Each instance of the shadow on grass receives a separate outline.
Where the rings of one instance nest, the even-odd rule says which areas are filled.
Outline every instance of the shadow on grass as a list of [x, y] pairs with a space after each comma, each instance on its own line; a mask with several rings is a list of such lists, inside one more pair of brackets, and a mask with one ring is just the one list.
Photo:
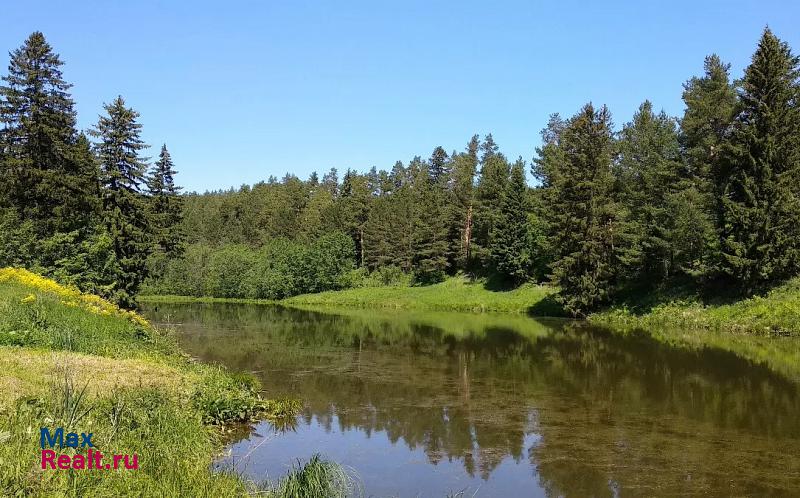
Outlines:
[[570, 314], [566, 312], [556, 298], [556, 294], [550, 294], [526, 309], [527, 316], [536, 317], [574, 318]]
[[493, 274], [485, 279], [483, 287], [486, 290], [494, 292], [506, 292], [511, 291], [515, 289], [520, 286], [497, 274]]
[[[624, 307], [632, 314], [637, 316], [651, 313], [654, 308], [672, 303], [681, 302], [685, 303], [692, 302], [707, 306], [719, 306], [732, 304], [757, 294], [744, 295], [731, 281], [719, 280], [702, 286], [688, 278], [663, 282], [657, 285], [648, 284], [630, 285], [620, 290], [616, 296], [613, 304], [605, 309]], [[756, 293], [765, 294], [769, 289]]]

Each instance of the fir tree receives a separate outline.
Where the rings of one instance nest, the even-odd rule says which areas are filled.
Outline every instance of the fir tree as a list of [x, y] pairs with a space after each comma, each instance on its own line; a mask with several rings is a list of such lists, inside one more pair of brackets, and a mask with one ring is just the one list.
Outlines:
[[338, 194], [339, 184], [338, 173], [336, 168], [331, 168], [327, 174], [326, 172], [323, 176], [321, 186], [325, 189], [334, 197]]
[[530, 259], [528, 251], [528, 228], [527, 187], [524, 170], [524, 161], [520, 158], [512, 166], [509, 180], [500, 202], [500, 208], [498, 222], [493, 228], [491, 235], [491, 256], [498, 274], [508, 281], [518, 284], [526, 280]]
[[447, 267], [447, 254], [448, 250], [447, 235], [447, 226], [443, 211], [442, 192], [439, 185], [434, 183], [430, 169], [431, 165], [415, 157], [409, 166], [412, 189], [414, 213], [413, 238], [413, 268], [416, 280], [423, 283], [439, 282], [444, 278]]
[[340, 228], [352, 238], [356, 247], [357, 262], [359, 266], [363, 266], [366, 258], [365, 252], [371, 249], [365, 247], [364, 233], [363, 229], [369, 214], [372, 195], [367, 175], [360, 175], [354, 171], [348, 169], [343, 178], [338, 201], [338, 219]]
[[448, 163], [449, 158], [447, 153], [441, 146], [437, 146], [434, 150], [429, 161], [430, 180], [437, 185], [446, 182], [449, 170]]
[[553, 279], [560, 289], [559, 297], [566, 310], [575, 315], [582, 315], [601, 304], [608, 301], [614, 290], [617, 265], [615, 242], [620, 236], [620, 209], [614, 199], [614, 179], [612, 172], [615, 150], [610, 114], [605, 107], [597, 110], [589, 103], [567, 123], [552, 120], [542, 136], [550, 139], [539, 151], [534, 171], [544, 186], [544, 208], [549, 233], [548, 240], [554, 259], [551, 266]]
[[480, 168], [480, 174], [476, 189], [476, 205], [473, 225], [474, 229], [472, 236], [473, 241], [471, 250], [477, 262], [485, 268], [491, 263], [490, 259], [489, 248], [491, 244], [490, 235], [500, 216], [500, 209], [499, 204], [505, 190], [510, 171], [510, 167], [504, 155], [498, 152], [498, 148], [489, 133], [481, 146], [483, 153]]
[[700, 180], [699, 190], [709, 193], [713, 188], [713, 171], [719, 158], [722, 143], [730, 128], [734, 115], [736, 103], [736, 92], [729, 76], [730, 65], [723, 63], [717, 55], [709, 55], [704, 61], [704, 76], [692, 78], [684, 86], [683, 98], [686, 108], [680, 124], [680, 141], [689, 175]]
[[800, 259], [800, 119], [798, 103], [798, 58], [768, 28], [763, 35], [742, 82], [736, 114], [731, 131], [723, 147], [721, 165], [715, 176], [721, 198], [721, 237], [722, 267], [738, 284], [743, 292], [752, 292], [766, 285], [796, 273]]
[[114, 260], [112, 297], [122, 306], [130, 307], [135, 304], [135, 296], [147, 272], [146, 259], [151, 248], [146, 199], [142, 192], [147, 168], [146, 159], [140, 156], [138, 152], [147, 147], [140, 138], [141, 126], [137, 121], [139, 114], [127, 106], [120, 95], [110, 104], [103, 105], [107, 115], [101, 116], [91, 135], [97, 137], [96, 150], [101, 165], [104, 223], [112, 242]]
[[73, 101], [69, 93], [71, 85], [63, 79], [61, 68], [63, 63], [40, 32], [33, 32], [22, 46], [11, 53], [7, 76], [2, 77], [5, 85], [0, 86], [0, 122], [4, 125], [0, 133], [0, 150], [4, 151], [4, 159], [0, 166], [0, 201], [13, 208], [22, 220], [32, 220], [39, 238], [49, 237], [57, 231], [85, 230], [93, 218], [96, 204], [96, 171], [94, 163], [85, 157], [75, 126], [76, 118]]
[[631, 232], [635, 235], [632, 250], [628, 252], [628, 264], [637, 278], [645, 282], [655, 284], [663, 281], [674, 272], [676, 248], [672, 236], [673, 216], [672, 201], [681, 188], [682, 164], [675, 121], [663, 112], [655, 114], [649, 101], [645, 101], [634, 116], [633, 121], [624, 126], [619, 144], [620, 158], [618, 169], [621, 181], [620, 194], [630, 213]]
[[683, 177], [684, 187], [670, 207], [675, 219], [672, 240], [684, 251], [678, 257], [686, 273], [706, 279], [715, 276], [717, 263], [721, 258], [719, 247], [719, 229], [721, 225], [722, 195], [715, 177], [719, 173], [722, 145], [731, 128], [737, 100], [736, 90], [730, 79], [729, 73], [730, 65], [723, 63], [717, 55], [709, 55], [704, 61], [704, 76], [692, 78], [684, 86], [683, 99], [686, 106], [680, 125], [679, 137], [685, 171]]
[[171, 156], [165, 144], [161, 148], [159, 158], [154, 164], [153, 170], [147, 182], [150, 206], [152, 235], [157, 250], [169, 257], [179, 256], [183, 250], [183, 236], [180, 225], [182, 218], [182, 199], [179, 195], [181, 188], [175, 185], [174, 179], [176, 172]]

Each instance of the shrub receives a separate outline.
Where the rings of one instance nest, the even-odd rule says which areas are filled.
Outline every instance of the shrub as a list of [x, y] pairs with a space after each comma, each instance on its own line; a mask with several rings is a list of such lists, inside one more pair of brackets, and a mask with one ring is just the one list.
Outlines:
[[188, 247], [183, 257], [166, 263], [153, 260], [150, 264], [163, 266], [162, 277], [147, 281], [144, 289], [146, 293], [259, 299], [280, 299], [300, 294], [342, 289], [349, 285], [348, 275], [354, 267], [354, 245], [349, 236], [336, 232], [323, 236], [309, 245], [285, 239], [270, 239], [258, 250], [245, 245], [231, 244], [215, 248], [195, 243]]

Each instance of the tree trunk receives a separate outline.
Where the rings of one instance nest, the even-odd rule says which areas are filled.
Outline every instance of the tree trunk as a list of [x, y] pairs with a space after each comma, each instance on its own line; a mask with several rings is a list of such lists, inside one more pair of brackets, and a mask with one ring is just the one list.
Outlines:
[[470, 255], [471, 234], [472, 230], [472, 218], [473, 208], [471, 204], [468, 208], [465, 226], [464, 233], [464, 237], [462, 247], [464, 248], [465, 264], [469, 261]]

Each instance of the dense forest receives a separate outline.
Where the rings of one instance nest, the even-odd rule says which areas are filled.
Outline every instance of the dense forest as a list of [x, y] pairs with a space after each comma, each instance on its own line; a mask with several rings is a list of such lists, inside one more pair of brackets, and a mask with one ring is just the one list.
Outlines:
[[137, 113], [120, 97], [112, 101], [87, 135], [78, 131], [69, 84], [62, 79], [62, 62], [40, 33], [33, 33], [12, 56], [0, 93], [0, 264], [28, 267], [131, 306], [142, 285], [150, 292], [227, 297], [276, 298], [353, 286], [398, 283], [428, 284], [458, 273], [487, 279], [487, 286], [509, 287], [528, 282], [553, 282], [566, 311], [579, 316], [631, 293], [681, 286], [703, 291], [726, 289], [744, 295], [760, 292], [800, 272], [800, 59], [767, 28], [741, 80], [732, 78], [729, 65], [713, 54], [705, 59], [704, 73], [683, 85], [684, 114], [679, 119], [658, 111], [647, 100], [621, 129], [615, 129], [609, 109], [588, 104], [570, 118], [552, 115], [531, 163], [505, 157], [491, 135], [471, 137], [462, 151], [448, 152], [441, 147], [386, 170], [317, 172], [304, 180], [290, 174], [236, 190], [181, 194], [175, 183], [175, 167], [165, 145], [152, 166], [144, 156]]

